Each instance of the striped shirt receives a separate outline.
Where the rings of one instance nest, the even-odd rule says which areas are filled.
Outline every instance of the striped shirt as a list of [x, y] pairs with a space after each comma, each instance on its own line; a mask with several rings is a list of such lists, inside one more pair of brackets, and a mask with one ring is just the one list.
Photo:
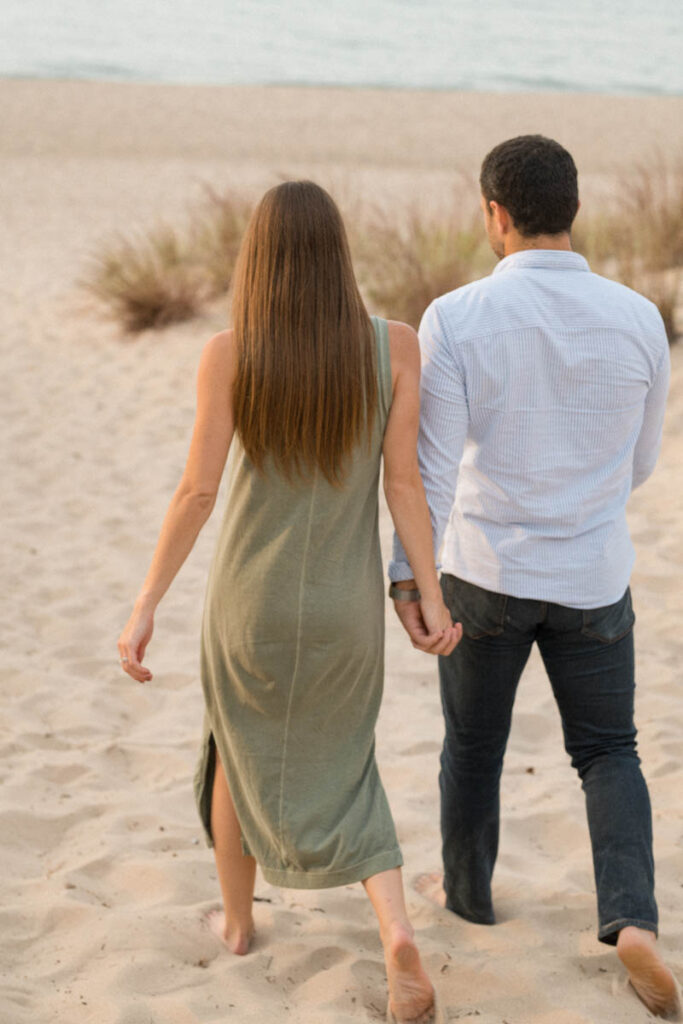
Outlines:
[[[424, 314], [419, 332], [422, 355], [420, 465], [431, 514], [436, 555], [443, 545], [441, 569], [489, 590], [579, 608], [601, 607], [619, 600], [627, 586], [635, 558], [625, 515], [628, 496], [652, 472], [659, 451], [669, 375], [669, 349], [661, 315], [652, 303], [629, 288], [591, 273], [585, 258], [571, 251], [525, 250], [502, 259], [490, 276], [435, 299]], [[394, 581], [413, 577], [397, 537], [388, 575]]]

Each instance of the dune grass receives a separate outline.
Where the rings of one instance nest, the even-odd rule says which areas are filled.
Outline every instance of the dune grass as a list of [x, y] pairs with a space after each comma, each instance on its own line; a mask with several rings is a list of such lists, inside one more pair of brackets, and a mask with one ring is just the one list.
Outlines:
[[669, 166], [660, 154], [651, 162], [637, 165], [620, 183], [624, 206], [624, 217], [630, 228], [633, 251], [638, 254], [642, 266], [651, 271], [660, 271], [683, 265], [683, 153], [674, 166]]
[[[245, 196], [232, 192], [220, 193], [206, 186], [201, 202], [193, 207], [184, 230], [159, 224], [132, 238], [117, 237], [92, 257], [83, 284], [129, 334], [194, 318], [215, 300], [227, 296], [241, 240], [253, 207]], [[495, 261], [490, 252], [478, 210], [463, 214], [454, 197], [439, 209], [426, 210], [416, 203], [402, 210], [375, 210], [365, 214], [353, 211], [347, 219], [355, 263], [364, 296], [371, 310], [416, 326], [433, 298], [490, 272]], [[659, 156], [624, 173], [608, 199], [580, 212], [572, 236], [574, 247], [585, 255], [594, 271], [625, 283], [646, 295], [660, 308], [670, 341], [683, 331], [679, 308], [683, 281], [683, 158], [669, 166]]]
[[94, 296], [127, 333], [135, 334], [150, 328], [156, 329], [191, 319], [200, 313], [205, 299], [205, 288], [197, 269], [188, 252], [186, 240], [173, 228], [158, 224], [145, 236], [129, 237], [117, 236], [109, 246], [93, 256], [82, 283], [85, 290]]
[[679, 310], [683, 283], [683, 155], [672, 164], [667, 164], [660, 154], [654, 154], [650, 161], [639, 164], [620, 177], [611, 198], [604, 203], [600, 210], [589, 215], [579, 214], [572, 236], [574, 247], [585, 255], [594, 271], [615, 279], [642, 293], [659, 307], [670, 342], [683, 332]]
[[454, 205], [436, 213], [425, 213], [417, 206], [410, 207], [400, 219], [381, 211], [375, 213], [360, 227], [355, 247], [362, 288], [370, 306], [378, 312], [417, 327], [425, 310], [433, 299], [470, 281], [486, 272], [486, 264], [491, 262], [478, 217], [462, 218]]
[[115, 237], [110, 244], [92, 256], [81, 284], [120, 325], [127, 334], [136, 334], [148, 329], [158, 329], [196, 317], [214, 300], [228, 293], [240, 243], [252, 209], [251, 201], [243, 197], [206, 188], [202, 202], [191, 210], [188, 223], [183, 229], [161, 224], [153, 225], [146, 234]]
[[209, 298], [217, 298], [228, 294], [241, 241], [251, 215], [253, 204], [248, 200], [232, 192], [218, 192], [207, 185], [202, 204], [195, 209], [190, 228], [191, 250], [204, 280]]

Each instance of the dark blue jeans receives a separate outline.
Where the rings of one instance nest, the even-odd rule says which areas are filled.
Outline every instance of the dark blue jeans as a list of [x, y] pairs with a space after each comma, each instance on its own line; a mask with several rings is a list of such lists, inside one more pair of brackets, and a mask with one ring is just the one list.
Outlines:
[[491, 898], [491, 882], [499, 841], [499, 785], [517, 685], [534, 642], [538, 644], [561, 716], [566, 749], [579, 775], [585, 795], [597, 893], [600, 941], [615, 945], [620, 929], [630, 924], [657, 932], [650, 800], [636, 751], [636, 731], [633, 718], [634, 688], [633, 614], [629, 589], [618, 603], [597, 609], [583, 610], [491, 592], [444, 573], [441, 588], [454, 620], [463, 623], [463, 639], [451, 655], [439, 658], [442, 703], [446, 725], [440, 775], [444, 881], [448, 909], [473, 922], [491, 924], [495, 921]]

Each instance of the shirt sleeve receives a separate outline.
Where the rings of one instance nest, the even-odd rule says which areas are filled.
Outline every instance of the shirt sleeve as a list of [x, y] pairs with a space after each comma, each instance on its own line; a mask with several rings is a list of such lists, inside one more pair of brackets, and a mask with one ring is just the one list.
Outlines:
[[[459, 467], [467, 434], [469, 419], [465, 385], [462, 373], [454, 358], [440, 322], [436, 307], [433, 302], [423, 316], [419, 329], [422, 368], [421, 373], [421, 404], [418, 449], [419, 464], [431, 517], [435, 558], [437, 560], [454, 500]], [[394, 533], [392, 560], [389, 565], [389, 577], [393, 582], [412, 578], [413, 574], [398, 536]]]
[[662, 323], [662, 330], [664, 350], [652, 383], [646, 398], [642, 426], [635, 446], [633, 458], [632, 490], [641, 485], [651, 474], [654, 469], [661, 445], [665, 409], [670, 377], [670, 352], [665, 330]]

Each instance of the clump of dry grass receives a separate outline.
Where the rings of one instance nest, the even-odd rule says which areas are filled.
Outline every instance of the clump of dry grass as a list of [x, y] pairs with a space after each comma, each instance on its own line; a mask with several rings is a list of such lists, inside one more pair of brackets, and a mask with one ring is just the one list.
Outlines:
[[207, 188], [204, 202], [191, 211], [188, 225], [183, 231], [164, 225], [155, 225], [148, 234], [129, 237], [118, 236], [110, 244], [92, 257], [82, 283], [84, 289], [96, 298], [129, 334], [188, 320], [200, 314], [208, 303], [228, 292], [241, 240], [251, 212], [251, 204], [247, 199], [227, 193], [221, 194]]
[[584, 219], [581, 214], [572, 235], [575, 248], [584, 254], [595, 271], [618, 280], [642, 293], [658, 306], [671, 342], [683, 331], [683, 324], [679, 319], [679, 300], [683, 278], [683, 156], [673, 165], [668, 165], [660, 155], [655, 154], [651, 160], [640, 164], [620, 177], [616, 191], [600, 213]]
[[252, 212], [252, 202], [232, 192], [219, 193], [208, 186], [205, 191], [205, 202], [195, 212], [191, 227], [192, 250], [206, 284], [208, 293], [211, 298], [223, 296], [228, 292], [241, 242]]
[[660, 153], [652, 161], [638, 165], [621, 182], [620, 197], [624, 205], [624, 215], [629, 224], [634, 248], [640, 257], [640, 261], [648, 270], [657, 271], [683, 265], [683, 153], [674, 166], [668, 165]]
[[205, 285], [189, 252], [186, 241], [172, 227], [158, 226], [146, 237], [127, 238], [119, 236], [105, 249], [93, 257], [82, 284], [85, 290], [99, 300], [127, 333], [137, 333], [150, 328], [160, 328], [172, 323], [191, 319], [199, 313], [205, 300], [206, 292]]
[[379, 311], [417, 327], [424, 311], [433, 299], [474, 279], [481, 271], [484, 260], [490, 261], [484, 254], [484, 237], [478, 217], [462, 218], [454, 207], [435, 213], [426, 213], [413, 206], [400, 221], [384, 212], [377, 212], [358, 230], [355, 244], [363, 290], [371, 305]]
[[623, 253], [625, 242], [630, 253], [632, 244], [623, 230], [623, 225], [620, 219], [616, 217], [612, 211], [603, 209], [599, 213], [587, 214], [581, 210], [578, 214], [571, 231], [572, 247], [587, 259], [593, 271], [616, 278], [618, 274], [619, 254]]
[[[191, 318], [229, 290], [240, 243], [251, 214], [252, 202], [232, 192], [219, 193], [207, 186], [203, 201], [193, 208], [184, 231], [158, 225], [145, 236], [117, 239], [93, 258], [83, 284], [131, 334]], [[494, 261], [488, 247], [478, 211], [462, 215], [462, 204], [453, 200], [439, 209], [429, 211], [415, 205], [400, 213], [376, 210], [369, 216], [349, 216], [349, 233], [363, 291], [372, 309], [417, 326], [426, 307], [436, 297], [489, 272]], [[671, 341], [681, 330], [679, 299], [683, 282], [683, 157], [672, 167], [659, 157], [624, 173], [614, 194], [592, 215], [580, 214], [573, 235], [574, 248], [586, 255], [593, 269], [639, 290], [659, 306]]]

